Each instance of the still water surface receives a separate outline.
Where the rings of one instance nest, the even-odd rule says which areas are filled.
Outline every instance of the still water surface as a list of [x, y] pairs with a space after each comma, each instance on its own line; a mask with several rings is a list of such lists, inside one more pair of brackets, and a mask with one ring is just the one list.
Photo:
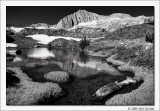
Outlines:
[[[19, 49], [22, 50], [22, 54], [20, 55], [16, 55], [16, 56], [13, 60], [14, 63], [18, 63], [21, 62], [26, 64], [29, 63], [35, 62], [40, 63], [40, 62], [49, 64], [53, 63], [57, 64], [60, 68], [66, 71], [79, 77], [83, 77], [83, 78], [97, 73], [98, 72], [106, 72], [106, 73], [111, 75], [124, 76], [124, 73], [123, 73], [119, 71], [112, 65], [107, 63], [105, 59], [101, 58], [93, 57], [89, 56], [86, 54], [76, 50], [66, 49], [53, 49], [49, 50], [46, 48], [34, 48], [30, 49]], [[14, 54], [17, 49], [7, 49], [8, 54], [9, 53]]]

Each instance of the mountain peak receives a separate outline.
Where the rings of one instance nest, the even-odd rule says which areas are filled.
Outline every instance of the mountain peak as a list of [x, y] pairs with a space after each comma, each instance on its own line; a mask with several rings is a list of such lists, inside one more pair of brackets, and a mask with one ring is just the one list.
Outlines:
[[80, 9], [76, 12], [87, 12], [89, 11], [82, 9]]
[[58, 22], [57, 27], [59, 29], [67, 29], [79, 24], [79, 23], [84, 22], [93, 21], [94, 20], [98, 20], [99, 16], [100, 15], [90, 12], [89, 12], [85, 10], [79, 9], [81, 10], [79, 10], [76, 12], [65, 17]]

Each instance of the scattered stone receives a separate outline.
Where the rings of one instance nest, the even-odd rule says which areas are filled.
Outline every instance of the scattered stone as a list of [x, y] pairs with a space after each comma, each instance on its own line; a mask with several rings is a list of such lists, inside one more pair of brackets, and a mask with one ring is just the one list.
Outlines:
[[21, 50], [17, 50], [16, 53], [17, 55], [21, 55], [22, 53], [22, 51]]

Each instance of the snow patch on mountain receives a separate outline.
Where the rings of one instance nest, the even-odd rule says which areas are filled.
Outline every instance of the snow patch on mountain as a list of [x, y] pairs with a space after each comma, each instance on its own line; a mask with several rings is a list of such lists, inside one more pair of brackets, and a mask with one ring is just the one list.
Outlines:
[[17, 45], [13, 43], [8, 43], [7, 42], [6, 47], [17, 47]]
[[47, 29], [49, 28], [43, 27], [35, 27], [35, 29]]
[[10, 27], [10, 29], [18, 33], [19, 32], [24, 29], [26, 28], [13, 27]]
[[[56, 39], [63, 38], [61, 39], [72, 40], [79, 41], [82, 39], [80, 38], [67, 37], [59, 36], [50, 36], [43, 34], [37, 34], [33, 35], [29, 35], [25, 37], [30, 37], [35, 40], [38, 42], [36, 43], [45, 44], [46, 45], [50, 42]], [[104, 38], [105, 37], [97, 37], [95, 38], [87, 38], [92, 42], [96, 40]]]
[[79, 41], [82, 39], [78, 38], [69, 37], [57, 36], [50, 36], [43, 34], [37, 34], [33, 35], [29, 35], [25, 37], [31, 37], [33, 39], [38, 41], [38, 43], [45, 44], [47, 44], [52, 41], [56, 39], [62, 38], [68, 40], [72, 40]]

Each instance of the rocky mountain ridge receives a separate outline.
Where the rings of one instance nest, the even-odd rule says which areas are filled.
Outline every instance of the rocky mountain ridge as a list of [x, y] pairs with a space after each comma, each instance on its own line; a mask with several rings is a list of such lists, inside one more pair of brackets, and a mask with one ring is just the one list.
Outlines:
[[122, 13], [114, 13], [110, 15], [100, 15], [95, 13], [89, 12], [85, 10], [78, 10], [78, 11], [63, 18], [56, 24], [54, 25], [50, 25], [45, 23], [41, 23], [33, 24], [29, 26], [25, 27], [17, 27], [11, 26], [8, 28], [7, 26], [7, 28], [12, 30], [18, 33], [26, 28], [40, 29], [44, 29], [57, 30], [62, 29], [75, 32], [80, 29], [84, 28], [82, 32], [83, 34], [83, 32], [92, 33], [88, 31], [87, 32], [88, 28], [89, 28], [93, 30], [101, 28], [103, 30], [110, 32], [112, 32], [118, 29], [128, 26], [137, 25], [145, 23], [154, 23], [154, 17], [152, 16], [148, 17], [144, 16], [132, 17], [131, 15]]
[[140, 24], [154, 22], [154, 18], [153, 16], [149, 17], [144, 16], [132, 17], [131, 15], [122, 13], [114, 13], [110, 15], [99, 15], [95, 13], [89, 12], [85, 10], [78, 10], [78, 11], [61, 19], [56, 26], [57, 29], [61, 29], [72, 30], [74, 31], [76, 29], [80, 27], [80, 28], [84, 27], [95, 28], [99, 28], [106, 29], [110, 32], [117, 30], [115, 29], [123, 28], [125, 26], [137, 25]]

